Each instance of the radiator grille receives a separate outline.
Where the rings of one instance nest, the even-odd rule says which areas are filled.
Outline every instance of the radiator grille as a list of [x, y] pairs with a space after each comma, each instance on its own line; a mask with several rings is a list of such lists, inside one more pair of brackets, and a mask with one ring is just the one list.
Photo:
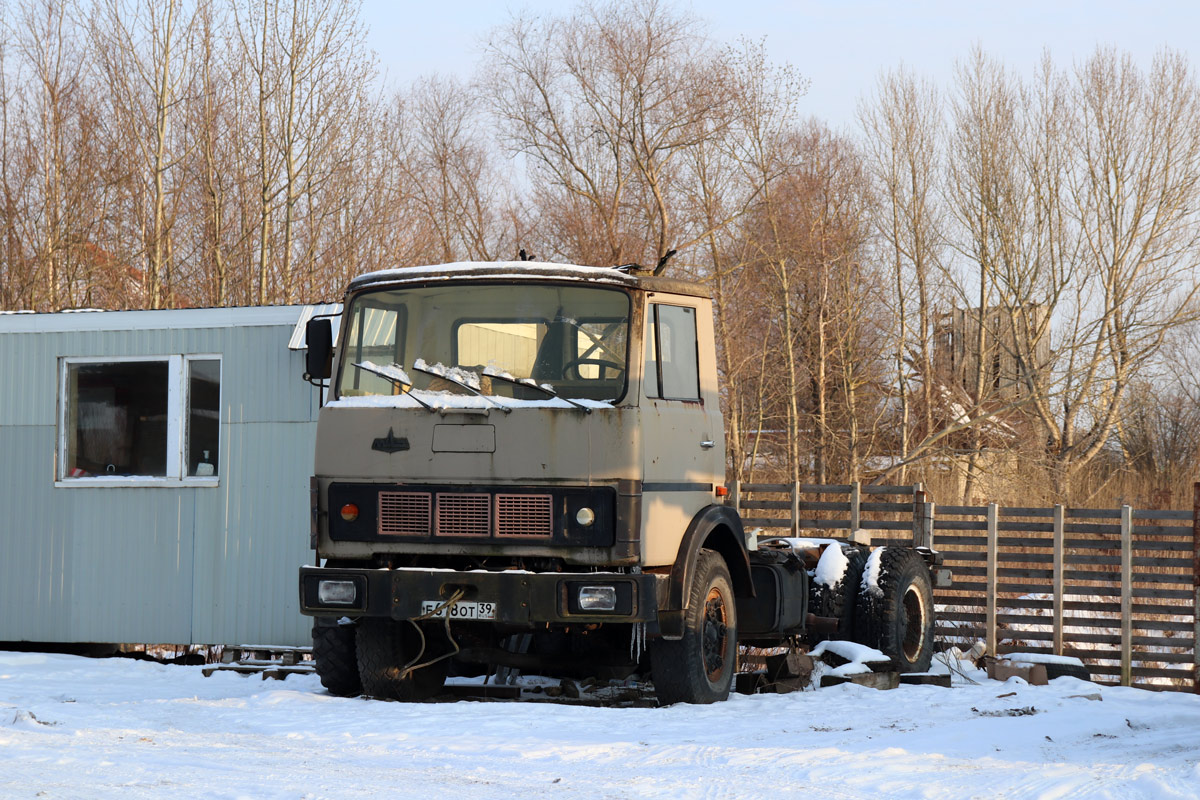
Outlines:
[[429, 535], [431, 526], [431, 494], [422, 492], [380, 492], [379, 499], [378, 531], [380, 535], [410, 535], [425, 536]]
[[491, 531], [491, 494], [482, 494], [438, 493], [436, 511], [436, 536], [489, 536]]
[[552, 495], [506, 494], [497, 494], [495, 499], [496, 511], [496, 536], [531, 537], [551, 537], [553, 532]]

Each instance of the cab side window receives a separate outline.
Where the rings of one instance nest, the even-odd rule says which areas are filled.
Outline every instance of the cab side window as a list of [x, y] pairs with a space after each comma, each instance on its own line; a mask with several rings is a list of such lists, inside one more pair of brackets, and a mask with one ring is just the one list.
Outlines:
[[696, 310], [688, 307], [652, 303], [649, 308], [646, 354], [645, 392], [647, 397], [676, 400], [699, 400], [699, 391]]

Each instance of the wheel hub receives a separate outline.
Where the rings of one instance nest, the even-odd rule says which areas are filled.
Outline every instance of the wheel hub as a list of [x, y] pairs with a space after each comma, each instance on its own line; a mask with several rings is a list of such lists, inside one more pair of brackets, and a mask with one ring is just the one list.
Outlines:
[[728, 632], [725, 600], [718, 588], [714, 587], [709, 590], [705, 605], [705, 618], [702, 642], [704, 667], [709, 680], [715, 682], [720, 679], [724, 671]]

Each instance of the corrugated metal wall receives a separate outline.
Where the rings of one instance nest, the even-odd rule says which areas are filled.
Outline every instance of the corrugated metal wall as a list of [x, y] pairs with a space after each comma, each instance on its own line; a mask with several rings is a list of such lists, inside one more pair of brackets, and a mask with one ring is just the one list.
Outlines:
[[[225, 323], [215, 323], [212, 310], [38, 316], [65, 328], [75, 316], [83, 330], [30, 330], [29, 318], [0, 316], [0, 624], [0, 641], [302, 644], [308, 641], [310, 622], [297, 611], [296, 569], [313, 558], [308, 546], [308, 494], [318, 402], [315, 390], [302, 381], [304, 351], [286, 347], [302, 308], [221, 310]], [[220, 476], [217, 487], [55, 487], [54, 459], [57, 442], [58, 366], [60, 357], [167, 355], [209, 353], [222, 355]], [[104, 330], [106, 317], [114, 326], [138, 319], [139, 330]], [[154, 317], [130, 317], [159, 314], [168, 328], [145, 327]]]

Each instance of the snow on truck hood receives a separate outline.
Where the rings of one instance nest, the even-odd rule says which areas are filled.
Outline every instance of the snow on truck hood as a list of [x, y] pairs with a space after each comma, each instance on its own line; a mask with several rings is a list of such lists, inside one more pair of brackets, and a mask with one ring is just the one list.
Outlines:
[[[485, 396], [464, 395], [447, 392], [414, 391], [436, 411], [447, 410], [498, 410], [497, 405], [515, 409], [567, 409], [579, 411], [579, 406], [595, 409], [610, 409], [614, 407], [612, 402], [573, 398], [574, 405], [561, 398], [550, 398], [534, 400], [516, 399], [489, 395]], [[382, 408], [423, 409], [420, 403], [408, 393], [398, 395], [376, 395], [343, 397], [326, 403], [325, 408]]]

